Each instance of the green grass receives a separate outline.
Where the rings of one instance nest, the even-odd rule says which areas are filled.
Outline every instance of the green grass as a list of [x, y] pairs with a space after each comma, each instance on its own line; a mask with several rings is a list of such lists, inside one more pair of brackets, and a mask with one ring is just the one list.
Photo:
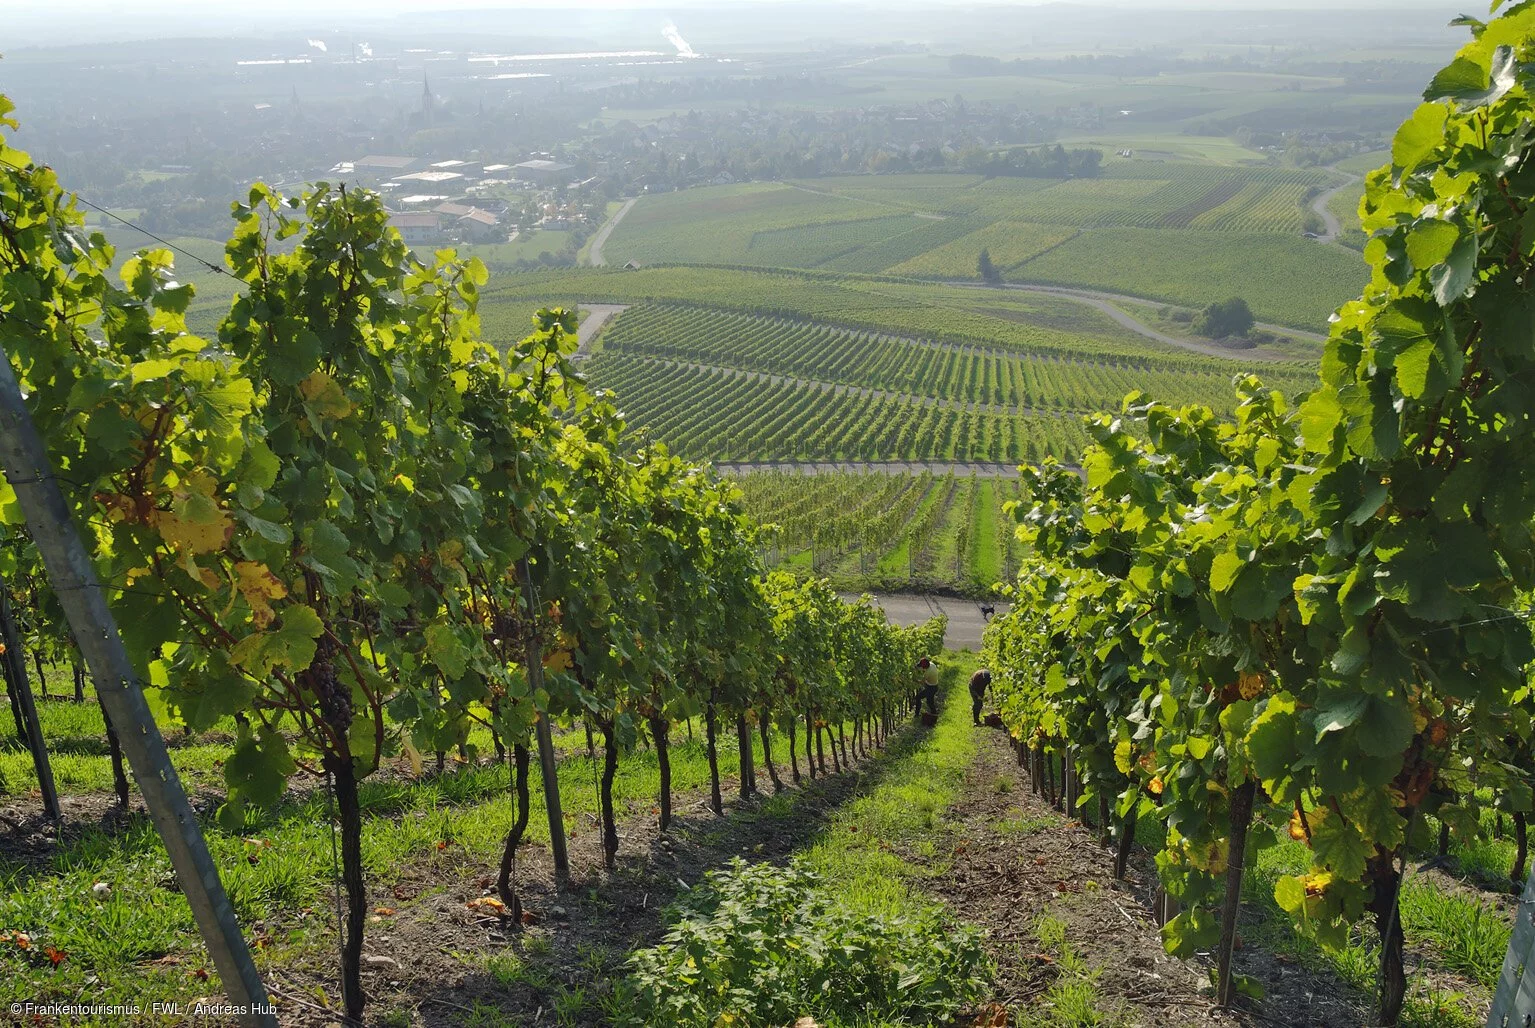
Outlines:
[[477, 256], [492, 268], [514, 264], [520, 260], [536, 261], [544, 252], [555, 258], [568, 249], [573, 232], [536, 230], [522, 235], [510, 242], [495, 244], [461, 244], [456, 248], [462, 257]]
[[[931, 902], [921, 894], [924, 879], [944, 873], [943, 853], [950, 830], [943, 825], [943, 815], [961, 793], [976, 744], [963, 683], [975, 666], [974, 658], [947, 654], [941, 663], [945, 700], [937, 725], [909, 754], [890, 758], [891, 765], [870, 794], [859, 797], [832, 817], [821, 839], [804, 854], [809, 865], [826, 879], [846, 907], [857, 912], [886, 915], [922, 908]], [[909, 852], [925, 859], [925, 866], [914, 865], [906, 856]]]

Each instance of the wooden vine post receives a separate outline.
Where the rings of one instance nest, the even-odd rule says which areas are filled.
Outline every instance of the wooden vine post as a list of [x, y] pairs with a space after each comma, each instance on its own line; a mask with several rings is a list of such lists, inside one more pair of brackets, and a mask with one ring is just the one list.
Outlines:
[[45, 813], [49, 819], [58, 822], [62, 820], [62, 813], [45, 741], [28, 679], [19, 636], [10, 606], [7, 582], [0, 576], [0, 640], [4, 646], [3, 660], [6, 680], [12, 696], [21, 713], [28, 747], [32, 756], [42, 795]]
[[162, 839], [230, 1003], [244, 1011], [238, 1018], [243, 1025], [275, 1028], [277, 1020], [199, 826], [146, 700], [89, 557], [77, 534], [40, 437], [30, 417], [8, 355], [0, 349], [0, 465], [13, 489], [105, 710], [120, 730], [122, 745], [151, 816]]

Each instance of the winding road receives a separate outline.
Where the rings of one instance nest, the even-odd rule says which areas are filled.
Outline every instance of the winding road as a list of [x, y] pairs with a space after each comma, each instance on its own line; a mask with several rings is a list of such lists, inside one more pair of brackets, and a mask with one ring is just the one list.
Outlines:
[[605, 266], [605, 259], [603, 255], [603, 248], [611, 233], [627, 214], [637, 201], [638, 197], [626, 200], [617, 212], [600, 228], [593, 239], [589, 254], [589, 263], [595, 267]]
[[1313, 210], [1321, 217], [1325, 226], [1325, 233], [1317, 238], [1316, 242], [1336, 244], [1337, 237], [1341, 234], [1341, 223], [1328, 207], [1329, 202], [1336, 195], [1359, 181], [1359, 176], [1343, 173], [1349, 175], [1344, 181], [1318, 195], [1311, 205]]

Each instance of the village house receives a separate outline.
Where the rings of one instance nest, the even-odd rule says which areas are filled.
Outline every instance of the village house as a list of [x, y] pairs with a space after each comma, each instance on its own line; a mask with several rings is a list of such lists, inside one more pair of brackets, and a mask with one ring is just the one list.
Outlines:
[[441, 228], [440, 217], [434, 212], [395, 213], [390, 216], [390, 224], [399, 231], [404, 242], [411, 246], [436, 244], [445, 241]]

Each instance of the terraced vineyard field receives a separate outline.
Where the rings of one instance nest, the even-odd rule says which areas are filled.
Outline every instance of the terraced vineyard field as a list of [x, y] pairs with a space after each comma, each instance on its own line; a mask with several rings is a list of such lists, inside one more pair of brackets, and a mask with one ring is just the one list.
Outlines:
[[[1029, 358], [998, 349], [911, 339], [795, 319], [753, 316], [699, 307], [654, 304], [629, 309], [605, 331], [603, 350], [609, 357], [652, 358], [750, 371], [959, 403], [1018, 410], [1080, 413], [1117, 409], [1124, 396], [1137, 388], [1160, 400], [1174, 403], [1221, 402], [1234, 372], [1222, 362], [1198, 358], [1149, 358], [1123, 362]], [[1291, 393], [1307, 387], [1315, 373], [1281, 366], [1264, 376], [1273, 386]]]
[[928, 222], [910, 215], [901, 214], [892, 216], [758, 231], [748, 244], [745, 263], [784, 267], [817, 267], [876, 243], [928, 227]]
[[668, 361], [615, 357], [604, 352], [589, 362], [587, 371], [596, 385], [616, 392], [630, 424], [643, 428], [684, 456], [731, 461], [793, 459], [839, 461], [907, 460], [1009, 462], [1038, 461], [1051, 454], [1072, 460], [1086, 444], [1087, 434], [1078, 417], [1061, 414], [1004, 414], [937, 404], [913, 398], [885, 396], [818, 383], [795, 380], [772, 381], [733, 369], [698, 367]]
[[776, 526], [764, 542], [764, 553], [770, 564], [799, 573], [826, 576], [843, 590], [950, 590], [970, 595], [988, 595], [995, 584], [1015, 576], [1021, 555], [1011, 519], [1004, 513], [1003, 504], [1020, 496], [1015, 480], [954, 476], [839, 473], [808, 476], [782, 471], [761, 471], [736, 476], [748, 512], [761, 523]]

